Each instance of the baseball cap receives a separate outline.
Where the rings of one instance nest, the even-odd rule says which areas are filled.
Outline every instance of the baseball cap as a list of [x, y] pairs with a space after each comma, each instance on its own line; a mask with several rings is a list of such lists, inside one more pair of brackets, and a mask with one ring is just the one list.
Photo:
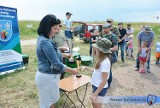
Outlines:
[[112, 25], [108, 23], [107, 23], [103, 25], [102, 28], [111, 28]]
[[144, 32], [150, 32], [151, 30], [150, 26], [145, 26], [144, 30], [146, 31]]
[[113, 22], [113, 19], [112, 18], [108, 18], [107, 21], [108, 22]]
[[73, 13], [68, 12], [65, 14], [71, 16], [72, 14]]
[[121, 22], [119, 22], [118, 25], [123, 25], [123, 23]]

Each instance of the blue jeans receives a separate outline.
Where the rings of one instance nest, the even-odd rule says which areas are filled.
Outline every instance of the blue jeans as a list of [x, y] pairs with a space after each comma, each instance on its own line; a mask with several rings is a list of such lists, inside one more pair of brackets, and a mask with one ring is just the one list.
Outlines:
[[[140, 53], [137, 53], [136, 64], [135, 68], [136, 67], [138, 70], [140, 67], [139, 54]], [[150, 63], [151, 51], [150, 51], [148, 60], [147, 61], [148, 65], [148, 69], [150, 69]]]
[[[100, 96], [104, 97], [106, 95], [107, 91], [108, 88], [103, 88], [102, 91], [97, 95]], [[93, 85], [92, 86], [92, 92], [94, 93], [97, 89], [99, 87], [97, 87]]]
[[125, 43], [125, 51], [127, 54], [128, 47], [127, 42], [129, 41], [125, 41], [124, 45]]
[[[119, 47], [120, 47], [121, 53], [121, 60], [124, 61], [124, 53], [125, 43], [120, 43], [122, 44], [118, 44], [118, 49], [119, 51]], [[118, 56], [118, 51], [117, 52], [117, 58]]]
[[72, 36], [72, 32], [70, 31], [65, 31], [65, 37], [68, 38], [72, 38], [70, 39], [74, 38]]
[[112, 68], [110, 71], [110, 75], [108, 81], [108, 89], [110, 87], [112, 80]]

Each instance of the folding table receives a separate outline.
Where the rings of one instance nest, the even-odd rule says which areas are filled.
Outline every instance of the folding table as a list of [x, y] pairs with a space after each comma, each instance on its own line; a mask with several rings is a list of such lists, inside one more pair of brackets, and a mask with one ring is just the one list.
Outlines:
[[[84, 106], [84, 108], [85, 108], [84, 101], [86, 95], [88, 84], [89, 83], [91, 78], [88, 76], [80, 74], [83, 76], [79, 78], [76, 77], [76, 75], [72, 75], [68, 77], [61, 80], [60, 81], [59, 87], [64, 93], [67, 97], [63, 106], [63, 108], [65, 107], [67, 100], [68, 99], [71, 101], [75, 108], [76, 108], [76, 106], [74, 102], [73, 101], [69, 96], [71, 92], [76, 92], [76, 95], [80, 103], [81, 103], [81, 107]], [[85, 91], [84, 96], [82, 100], [80, 99], [77, 91], [79, 91], [77, 90], [83, 86], [87, 86], [85, 87]]]

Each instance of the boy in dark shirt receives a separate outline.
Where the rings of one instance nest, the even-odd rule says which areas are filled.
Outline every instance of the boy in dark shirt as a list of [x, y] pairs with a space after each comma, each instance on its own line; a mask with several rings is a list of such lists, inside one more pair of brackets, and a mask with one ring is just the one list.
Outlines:
[[[126, 30], [127, 29], [123, 28], [123, 23], [118, 23], [118, 27], [120, 34], [120, 36], [118, 38], [118, 50], [119, 48], [120, 46], [121, 54], [121, 61], [124, 62], [125, 62], [124, 57], [124, 53], [125, 43], [124, 39], [126, 38]], [[118, 51], [117, 52], [117, 58], [118, 56]]]

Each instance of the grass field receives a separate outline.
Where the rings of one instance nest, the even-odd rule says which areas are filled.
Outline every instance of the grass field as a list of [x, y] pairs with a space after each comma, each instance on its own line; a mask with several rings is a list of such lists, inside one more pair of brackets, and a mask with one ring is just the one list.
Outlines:
[[[21, 38], [21, 39], [25, 40], [23, 39], [35, 39], [37, 36], [37, 29], [39, 25], [39, 21], [19, 21], [20, 34]], [[156, 23], [131, 23], [132, 27], [135, 29], [134, 36], [136, 36], [140, 29], [140, 26], [143, 25], [150, 25], [155, 33], [157, 38], [158, 35], [160, 35], [160, 24]], [[31, 28], [27, 28], [27, 25], [31, 25], [30, 24], [34, 26]], [[98, 23], [104, 24], [106, 22], [95, 22]], [[117, 26], [117, 22], [116, 23], [115, 21], [114, 26]], [[124, 27], [126, 28], [126, 24], [128, 23], [124, 23]], [[87, 22], [90, 23], [95, 23], [93, 22]], [[77, 25], [72, 25], [75, 26]]]
[[[32, 46], [28, 45], [29, 46], [23, 46], [22, 48], [22, 52], [29, 55], [29, 64], [30, 65], [26, 66], [26, 69], [22, 71], [18, 71], [14, 73], [2, 76], [0, 76], [0, 108], [38, 108], [38, 95], [34, 80], [36, 71], [37, 69], [37, 61], [35, 51], [36, 46]], [[35, 39], [37, 35], [36, 32], [37, 27], [39, 22], [29, 21], [20, 21], [19, 23], [20, 29], [21, 39], [25, 40], [26, 39]], [[158, 35], [160, 35], [160, 25], [158, 24], [148, 23], [150, 24], [144, 23], [132, 23], [134, 30], [135, 28], [134, 38], [134, 42], [137, 43], [136, 36], [139, 31], [140, 27], [140, 25], [150, 25], [155, 33], [155, 42], [159, 41], [158, 40]], [[75, 40], [75, 47], [79, 46], [81, 50], [80, 51], [81, 55], [88, 55], [89, 53], [89, 44], [79, 41], [78, 37], [76, 37]], [[129, 60], [125, 63], [123, 63], [119, 61], [112, 68], [125, 67], [129, 65], [134, 65], [135, 61], [133, 60]], [[58, 103], [57, 107], [60, 108], [61, 108], [64, 101], [64, 96], [62, 93], [61, 97], [62, 97]], [[26, 28], [26, 24], [31, 24], [34, 26], [31, 28]], [[85, 71], [82, 74], [91, 75], [89, 72]], [[136, 54], [137, 47], [135, 43], [134, 52]], [[90, 108], [90, 104], [88, 102], [87, 104], [87, 108]], [[153, 52], [152, 54], [154, 55], [154, 50], [151, 51]], [[80, 91], [80, 92], [83, 91], [83, 87]], [[74, 94], [71, 96], [73, 97], [76, 95]], [[127, 24], [123, 25], [126, 26], [126, 25]], [[88, 96], [87, 99], [89, 99]]]
[[[18, 71], [14, 73], [2, 76], [0, 76], [0, 89], [1, 93], [0, 100], [0, 108], [6, 108], [10, 107], [10, 108], [14, 107], [29, 108], [38, 108], [38, 95], [37, 90], [35, 86], [34, 80], [37, 67], [37, 61], [35, 53], [35, 50], [36, 46], [26, 46], [22, 47], [23, 54], [24, 53], [29, 55], [29, 64], [30, 65], [26, 66], [26, 69], [22, 71]], [[83, 42], [77, 41], [79, 42], [76, 42], [75, 46], [79, 46], [82, 49], [81, 52], [82, 55], [88, 55], [89, 48], [89, 44], [87, 44]], [[61, 102], [62, 104], [63, 100], [62, 98], [59, 102], [58, 107], [61, 107]], [[83, 74], [90, 75], [89, 73], [84, 71]], [[68, 73], [67, 76], [69, 75]]]
[[[21, 40], [23, 40], [36, 39], [37, 37], [37, 29], [39, 25], [39, 21], [19, 21], [20, 35]], [[155, 43], [159, 41], [160, 41], [160, 39], [158, 39], [158, 35], [160, 38], [160, 24], [158, 23], [153, 23], [137, 22], [133, 23], [133, 21], [131, 24], [135, 31], [134, 32], [134, 38], [135, 48], [134, 48], [136, 52], [137, 48], [136, 50], [137, 46], [136, 48], [137, 42], [137, 35], [140, 30], [140, 26], [143, 25], [147, 25], [151, 26], [152, 29], [155, 33], [155, 41], [154, 41]], [[106, 22], [87, 22], [90, 23], [99, 23], [103, 24]], [[27, 28], [27, 25], [33, 25], [33, 27], [31, 28]], [[124, 23], [124, 28], [126, 28], [127, 23]], [[115, 21], [114, 26], [117, 26], [117, 22], [116, 23]], [[155, 50], [154, 46], [152, 50]], [[75, 26], [77, 25], [72, 25]], [[153, 52], [152, 54], [154, 54]]]

